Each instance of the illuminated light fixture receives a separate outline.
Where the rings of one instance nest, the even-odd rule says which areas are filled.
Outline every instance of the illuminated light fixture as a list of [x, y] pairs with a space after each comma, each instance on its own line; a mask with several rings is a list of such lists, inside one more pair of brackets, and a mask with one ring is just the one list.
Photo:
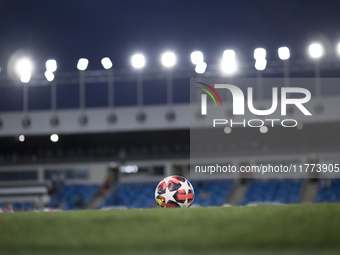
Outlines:
[[197, 64], [195, 68], [195, 72], [199, 74], [202, 74], [206, 71], [207, 65], [205, 62], [201, 62]]
[[231, 74], [235, 72], [236, 70], [236, 62], [234, 61], [232, 62], [222, 61], [222, 71], [227, 74]]
[[278, 50], [278, 54], [280, 59], [282, 60], [286, 60], [290, 58], [290, 51], [288, 47], [280, 47]]
[[340, 43], [338, 43], [337, 47], [337, 51], [340, 56]]
[[46, 70], [50, 72], [55, 72], [57, 69], [57, 64], [56, 60], [52, 59], [51, 59], [47, 61], [46, 62]]
[[223, 60], [226, 61], [235, 61], [235, 51], [233, 50], [225, 50], [223, 53]]
[[267, 62], [267, 60], [265, 59], [258, 59], [260, 60], [256, 60], [255, 64], [255, 68], [260, 71], [261, 71], [265, 70]]
[[28, 72], [23, 74], [22, 75], [20, 78], [20, 81], [23, 83], [29, 83], [29, 82], [31, 78], [31, 73]]
[[322, 44], [314, 43], [309, 46], [309, 53], [312, 58], [320, 58], [323, 54], [323, 49], [321, 45]]
[[224, 129], [224, 133], [229, 134], [233, 131], [232, 130], [230, 127], [225, 127]]
[[235, 72], [237, 67], [235, 59], [235, 51], [233, 50], [225, 50], [223, 53], [222, 69], [223, 72], [227, 74], [231, 74]]
[[23, 83], [28, 83], [30, 81], [31, 77], [31, 73], [29, 72], [25, 72], [27, 73], [23, 73], [20, 78], [20, 81]]
[[174, 53], [170, 52], [167, 52], [162, 55], [161, 60], [162, 64], [166, 67], [171, 67], [175, 65], [176, 61], [176, 57]]
[[53, 81], [55, 77], [53, 73], [54, 72], [48, 71], [47, 70], [44, 74], [46, 78], [49, 82]]
[[266, 57], [266, 50], [263, 48], [256, 48], [254, 51], [254, 59], [257, 60], [265, 59]]
[[24, 59], [20, 59], [16, 64], [15, 69], [17, 73], [20, 77], [21, 82], [26, 83], [28, 83], [29, 82], [31, 78], [31, 74], [33, 67], [32, 62], [27, 58], [22, 58]]
[[50, 136], [50, 140], [53, 142], [57, 142], [59, 140], [59, 136], [57, 134], [53, 134]]
[[110, 69], [113, 65], [110, 59], [111, 58], [106, 57], [102, 59], [101, 62], [102, 66], [106, 69]]
[[144, 55], [140, 54], [136, 54], [134, 55], [133, 55], [131, 59], [131, 63], [134, 68], [139, 69], [144, 67], [146, 62], [145, 59]]
[[126, 166], [121, 166], [119, 167], [119, 171], [122, 173], [137, 173], [138, 171], [138, 167], [135, 165], [128, 165]]
[[24, 142], [25, 140], [25, 136], [24, 135], [20, 135], [18, 138], [20, 142]]
[[203, 53], [199, 51], [195, 51], [191, 53], [191, 62], [196, 65], [200, 63], [204, 62], [204, 60]]
[[259, 129], [261, 133], [267, 133], [268, 131], [268, 127], [266, 126], [261, 126], [260, 129]]
[[18, 75], [21, 76], [28, 73], [31, 73], [33, 68], [32, 62], [27, 58], [22, 58], [24, 59], [20, 59], [16, 64], [16, 65], [15, 69]]
[[77, 68], [78, 70], [83, 71], [87, 69], [89, 61], [87, 60], [89, 59], [84, 58], [80, 58], [78, 61]]

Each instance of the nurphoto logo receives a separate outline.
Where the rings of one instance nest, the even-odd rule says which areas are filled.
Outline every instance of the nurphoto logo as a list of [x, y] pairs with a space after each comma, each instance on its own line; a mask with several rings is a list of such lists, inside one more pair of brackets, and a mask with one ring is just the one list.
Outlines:
[[[201, 115], [207, 115], [207, 94], [211, 97], [215, 105], [219, 105], [216, 101], [214, 94], [217, 98], [221, 106], [223, 105], [219, 94], [215, 89], [226, 89], [230, 91], [232, 96], [232, 113], [234, 116], [239, 115], [245, 115], [245, 97], [243, 91], [238, 86], [230, 84], [214, 84], [214, 87], [208, 84], [200, 82], [196, 82], [202, 85], [206, 88], [196, 87], [207, 93], [201, 95]], [[287, 112], [287, 105], [295, 105], [304, 115], [308, 116], [312, 115], [304, 105], [306, 103], [310, 101], [311, 97], [310, 91], [304, 88], [296, 87], [281, 87], [281, 96], [280, 100], [281, 116], [286, 116]], [[264, 125], [265, 121], [270, 122], [273, 128], [275, 122], [281, 122], [282, 127], [295, 127], [299, 123], [293, 119], [286, 119], [282, 120], [278, 119], [251, 119], [247, 121], [244, 118], [243, 122], [235, 122], [224, 119], [213, 119], [213, 127], [230, 123], [231, 126], [237, 124], [245, 127], [247, 123], [249, 127], [260, 127]], [[278, 87], [272, 87], [272, 106], [268, 109], [257, 109], [254, 107], [253, 94], [253, 87], [247, 87], [247, 103], [248, 109], [252, 114], [260, 116], [268, 116], [272, 114], [277, 110], [279, 102], [278, 91]], [[288, 98], [288, 94], [292, 95], [292, 93], [305, 95], [301, 98]]]

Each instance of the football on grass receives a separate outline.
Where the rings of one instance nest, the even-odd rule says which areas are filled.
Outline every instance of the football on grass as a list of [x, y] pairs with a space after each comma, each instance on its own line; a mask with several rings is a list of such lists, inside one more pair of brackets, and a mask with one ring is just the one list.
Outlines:
[[194, 190], [190, 182], [186, 178], [177, 175], [173, 175], [165, 178], [159, 182], [156, 188], [155, 193], [155, 197], [156, 201], [160, 207], [164, 208], [177, 207], [189, 207], [192, 203], [194, 199]]

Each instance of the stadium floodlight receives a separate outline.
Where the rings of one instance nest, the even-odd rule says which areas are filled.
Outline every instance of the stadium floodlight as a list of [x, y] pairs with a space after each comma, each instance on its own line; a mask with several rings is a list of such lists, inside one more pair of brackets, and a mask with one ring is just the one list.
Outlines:
[[46, 62], [46, 70], [50, 72], [55, 72], [57, 69], [57, 64], [56, 60], [52, 59], [51, 59], [47, 61]]
[[78, 61], [77, 68], [78, 70], [83, 71], [87, 69], [89, 61], [87, 60], [89, 59], [84, 58], [80, 58]]
[[280, 47], [278, 50], [278, 54], [280, 59], [282, 60], [286, 60], [290, 58], [290, 51], [288, 47]]
[[233, 50], [225, 50], [223, 53], [223, 61], [234, 61], [235, 59], [235, 51]]
[[312, 58], [320, 58], [323, 54], [323, 47], [320, 45], [322, 44], [314, 43], [309, 46], [309, 53]]
[[144, 55], [140, 54], [136, 54], [132, 56], [131, 61], [132, 66], [137, 69], [143, 68], [145, 65], [145, 61], [146, 63]]
[[25, 140], [25, 136], [23, 135], [19, 135], [18, 139], [19, 139], [20, 142], [24, 142]]
[[175, 65], [176, 61], [176, 57], [174, 53], [170, 52], [167, 52], [162, 55], [161, 60], [162, 64], [166, 67], [171, 67]]
[[234, 61], [222, 61], [221, 68], [222, 66], [222, 71], [227, 74], [231, 74], [235, 73], [235, 72], [237, 68], [236, 62]]
[[261, 126], [259, 130], [261, 133], [267, 133], [268, 131], [268, 127], [266, 126]]
[[222, 67], [222, 71], [227, 74], [231, 74], [235, 72], [237, 67], [235, 59], [235, 51], [233, 50], [225, 50], [223, 53], [223, 59], [221, 67]]
[[105, 57], [101, 60], [101, 62], [102, 66], [106, 69], [110, 69], [113, 65], [110, 59], [111, 58]]
[[27, 73], [22, 73], [21, 77], [20, 78], [21, 82], [24, 83], [28, 83], [30, 81], [31, 77], [31, 72], [25, 72]]
[[195, 68], [195, 72], [199, 74], [202, 74], [206, 71], [207, 65], [205, 62], [201, 62], [197, 64]]
[[191, 53], [191, 62], [196, 65], [200, 63], [204, 62], [204, 60], [203, 53], [199, 51], [195, 51]]
[[15, 69], [17, 73], [20, 77], [24, 75], [26, 75], [27, 76], [29, 72], [31, 74], [33, 69], [33, 65], [30, 59], [26, 58], [21, 58], [23, 59], [19, 59], [15, 66]]
[[265, 59], [266, 57], [266, 50], [263, 48], [256, 48], [254, 51], [254, 59], [256, 60]]
[[54, 80], [55, 76], [54, 76], [53, 72], [49, 71], [45, 71], [44, 76], [45, 74], [46, 79], [50, 82]]
[[255, 64], [255, 68], [260, 71], [261, 71], [265, 70], [267, 62], [267, 60], [265, 59], [258, 59], [260, 60], [256, 60]]
[[232, 130], [230, 127], [225, 127], [224, 129], [224, 133], [229, 134], [233, 131]]
[[59, 136], [57, 134], [53, 134], [50, 136], [50, 140], [53, 142], [57, 142], [59, 140]]

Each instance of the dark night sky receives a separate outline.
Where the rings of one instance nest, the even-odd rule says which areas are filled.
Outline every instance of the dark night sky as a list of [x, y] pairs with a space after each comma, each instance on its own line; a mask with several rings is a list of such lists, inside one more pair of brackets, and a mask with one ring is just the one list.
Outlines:
[[75, 71], [78, 58], [85, 57], [90, 60], [89, 69], [101, 69], [100, 61], [102, 57], [109, 56], [117, 68], [129, 66], [130, 56], [137, 51], [145, 54], [149, 66], [160, 65], [159, 61], [161, 53], [169, 49], [177, 53], [179, 65], [189, 64], [190, 53], [194, 50], [201, 50], [205, 55], [206, 63], [217, 63], [221, 57], [224, 50], [228, 48], [234, 49], [239, 59], [251, 60], [255, 47], [263, 47], [267, 49], [267, 59], [277, 59], [277, 47], [286, 46], [291, 48], [292, 58], [307, 58], [306, 53], [307, 46], [315, 39], [329, 45], [327, 55], [334, 55], [334, 46], [340, 39], [340, 0], [313, 1], [297, 0], [273, 1], [255, 0], [222, 1], [204, 0], [126, 0], [122, 1], [112, 0], [20, 0], [0, 0], [0, 65], [4, 72], [10, 55], [22, 48], [29, 49], [35, 58], [37, 71], [43, 71], [45, 61], [50, 58], [55, 58], [58, 62], [58, 71]]

